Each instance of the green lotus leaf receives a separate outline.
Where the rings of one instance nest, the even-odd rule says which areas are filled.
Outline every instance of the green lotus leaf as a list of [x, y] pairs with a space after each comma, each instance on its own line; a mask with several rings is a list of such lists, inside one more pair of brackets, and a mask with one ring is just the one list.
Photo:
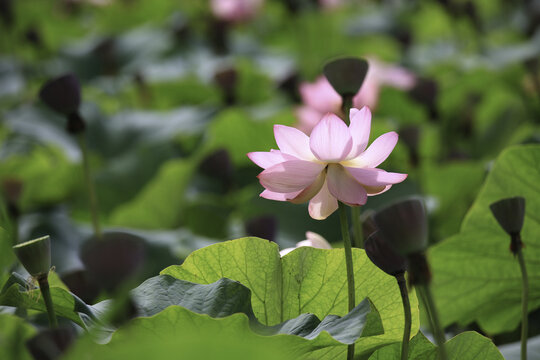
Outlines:
[[526, 199], [526, 211], [522, 237], [525, 247], [523, 251], [529, 276], [529, 312], [540, 306], [540, 264], [537, 260], [540, 256], [540, 221], [537, 215], [540, 211], [540, 184], [537, 180], [540, 176], [540, 145], [526, 145], [508, 148], [498, 157], [475, 202], [466, 216], [459, 233], [443, 241], [429, 250], [429, 257], [432, 267], [434, 283], [434, 291], [442, 322], [445, 326], [455, 322], [466, 324], [476, 321], [484, 331], [490, 334], [496, 334], [513, 330], [518, 326], [521, 316], [521, 274], [518, 262], [509, 250], [510, 239], [494, 218], [488, 205], [505, 197], [522, 196]]
[[[252, 305], [255, 316], [263, 324], [272, 326], [306, 313], [311, 313], [321, 319], [331, 314], [341, 316], [347, 315], [347, 291], [345, 261], [342, 249], [325, 250], [306, 247], [299, 248], [280, 259], [277, 244], [258, 238], [243, 238], [210, 246], [196, 251], [189, 256], [182, 265], [171, 266], [162, 271], [162, 275], [167, 274], [179, 279], [205, 284], [214, 282], [224, 277], [238, 281], [250, 289], [252, 293]], [[368, 353], [381, 346], [394, 342], [401, 341], [404, 319], [402, 303], [395, 278], [386, 274], [373, 265], [361, 249], [353, 249], [353, 257], [356, 282], [356, 299], [369, 298], [379, 312], [385, 334], [361, 338], [356, 341], [356, 354]], [[418, 331], [418, 308], [416, 296], [413, 291], [411, 295], [413, 322], [412, 335]], [[324, 349], [326, 356], [336, 356], [347, 349], [344, 345], [329, 349]]]

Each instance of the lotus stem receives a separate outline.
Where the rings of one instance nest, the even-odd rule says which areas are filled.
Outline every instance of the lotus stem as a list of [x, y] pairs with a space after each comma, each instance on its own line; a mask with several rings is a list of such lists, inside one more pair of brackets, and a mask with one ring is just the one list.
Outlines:
[[360, 248], [364, 248], [364, 241], [363, 237], [362, 224], [360, 218], [360, 207], [358, 206], [353, 206], [355, 207], [351, 207], [351, 214], [353, 226], [353, 232], [354, 236], [353, 237], [354, 241], [353, 242], [355, 247]]
[[517, 255], [521, 271], [522, 277], [522, 316], [521, 339], [521, 360], [527, 360], [527, 350], [528, 328], [528, 295], [529, 291], [528, 278], [525, 262], [523, 255], [522, 248], [520, 247], [517, 252]]
[[77, 137], [80, 148], [82, 155], [83, 164], [84, 170], [84, 175], [89, 197], [92, 222], [94, 233], [97, 238], [100, 239], [102, 238], [102, 233], [99, 220], [99, 214], [97, 198], [95, 191], [94, 184], [92, 178], [90, 166], [89, 162], [89, 158], [86, 140], [84, 133], [80, 133]]
[[38, 278], [39, 287], [43, 297], [48, 315], [49, 323], [52, 328], [56, 328], [58, 325], [56, 315], [54, 311], [54, 308], [50, 292], [50, 289], [48, 281], [48, 274], [45, 275]]
[[352, 109], [353, 101], [353, 96], [346, 96], [342, 97], [342, 110], [344, 114], [345, 123], [348, 125], [350, 124], [349, 114], [351, 107]]
[[428, 310], [428, 312], [431, 316], [431, 322], [432, 332], [434, 336], [438, 351], [440, 360], [448, 360], [448, 358], [445, 347], [445, 336], [442, 330], [434, 300], [431, 291], [429, 283], [425, 283], [423, 284], [419, 284], [417, 287], [423, 294], [422, 298], [425, 303], [425, 306]]
[[[345, 253], [346, 267], [347, 273], [348, 295], [348, 310], [349, 312], [353, 310], [355, 306], [355, 290], [354, 275], [352, 253], [352, 248], [347, 219], [347, 211], [345, 205], [339, 201], [339, 213], [344, 247]], [[352, 360], [354, 357], [354, 344], [348, 345], [347, 354], [347, 360]]]
[[410, 304], [407, 286], [405, 277], [403, 272], [402, 274], [397, 275], [396, 278], [399, 287], [403, 305], [405, 318], [404, 327], [403, 337], [401, 351], [401, 360], [407, 360], [409, 351], [409, 345], [411, 329], [411, 322], [412, 320]]

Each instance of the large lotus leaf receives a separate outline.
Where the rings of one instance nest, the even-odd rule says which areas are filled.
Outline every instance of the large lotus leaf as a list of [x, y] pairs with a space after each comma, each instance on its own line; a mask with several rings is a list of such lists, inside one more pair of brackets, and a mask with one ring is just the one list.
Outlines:
[[[323, 318], [331, 314], [341, 316], [347, 315], [347, 290], [344, 254], [342, 249], [326, 250], [304, 247], [297, 249], [280, 259], [277, 244], [258, 238], [243, 238], [206, 247], [191, 254], [182, 265], [169, 267], [161, 272], [180, 279], [205, 284], [214, 282], [224, 277], [238, 281], [251, 289], [253, 311], [258, 320], [265, 325], [275, 325], [305, 313], [311, 313], [319, 318]], [[360, 339], [356, 342], [357, 354], [373, 351], [376, 347], [401, 340], [403, 328], [403, 309], [398, 287], [394, 277], [388, 276], [373, 265], [362, 250], [354, 249], [353, 253], [356, 284], [356, 299], [369, 298], [378, 310], [383, 324], [384, 334]], [[413, 335], [418, 330], [418, 308], [416, 296], [412, 292], [411, 297], [413, 317]], [[346, 349], [343, 346], [325, 350], [327, 356], [337, 356]]]
[[178, 225], [186, 187], [194, 170], [194, 165], [193, 161], [183, 160], [172, 160], [163, 164], [158, 174], [143, 189], [133, 200], [118, 207], [112, 214], [109, 221], [111, 225], [120, 226], [132, 227], [144, 229], [173, 228]]
[[[92, 344], [85, 338], [72, 351], [68, 359], [85, 358], [89, 353], [101, 359], [117, 358], [125, 358], [126, 352], [136, 350], [133, 354], [136, 359], [148, 357], [147, 348], [151, 345], [155, 349], [162, 349], [174, 343], [181, 349], [183, 358], [189, 359], [228, 358], [227, 353], [211, 356], [214, 338], [226, 338], [229, 347], [235, 353], [253, 342], [260, 344], [262, 352], [254, 354], [250, 351], [237, 353], [235, 359], [256, 359], [274, 353], [274, 358], [284, 359], [294, 355], [296, 359], [309, 359], [314, 350], [325, 349], [342, 345], [337, 339], [346, 343], [352, 343], [360, 336], [371, 336], [369, 332], [376, 324], [370, 320], [369, 314], [375, 314], [369, 301], [365, 299], [350, 313], [342, 318], [332, 315], [320, 321], [314, 315], [305, 314], [274, 327], [270, 327], [255, 323], [246, 314], [238, 313], [222, 318], [213, 318], [205, 314], [198, 314], [180, 306], [172, 305], [152, 317], [135, 319], [127, 326], [116, 331], [107, 345]], [[234, 282], [227, 279], [205, 286], [210, 287], [231, 286]], [[170, 352], [154, 352], [151, 356], [156, 359], [170, 358]], [[211, 301], [224, 303], [222, 299], [212, 299]], [[186, 338], [191, 340], [188, 344], [182, 344]], [[327, 356], [316, 358], [331, 359]], [[190, 357], [185, 353], [187, 347]], [[192, 340], [194, 335], [199, 341]], [[250, 290], [244, 288], [248, 295]], [[196, 283], [191, 286], [197, 287]]]
[[[448, 354], [449, 360], [491, 360], [504, 359], [500, 352], [491, 340], [475, 332], [470, 331], [462, 333], [447, 341], [445, 346]], [[438, 355], [437, 347], [433, 344], [420, 332], [410, 341], [410, 349], [408, 358], [418, 360], [438, 360]], [[392, 344], [376, 351], [368, 360], [400, 360], [401, 344]]]
[[507, 146], [520, 143], [536, 133], [534, 130], [523, 126], [527, 121], [527, 112], [523, 102], [523, 98], [505, 83], [501, 81], [500, 85], [492, 88], [485, 94], [475, 113], [475, 120], [474, 125], [476, 136], [473, 155], [488, 157], [486, 156], [494, 157], [503, 149]]
[[436, 239], [442, 239], [458, 232], [462, 221], [469, 208], [473, 202], [484, 178], [485, 171], [481, 164], [474, 162], [455, 162], [438, 165], [428, 163], [422, 167], [422, 183], [425, 193], [434, 200], [435, 208], [432, 214], [431, 233]]
[[523, 196], [526, 200], [526, 215], [522, 235], [525, 246], [523, 251], [529, 275], [529, 312], [540, 306], [540, 264], [536, 259], [540, 258], [540, 224], [537, 215], [540, 211], [540, 184], [537, 180], [540, 176], [540, 145], [527, 145], [509, 148], [499, 156], [475, 202], [464, 220], [460, 233], [443, 241], [430, 249], [429, 256], [434, 276], [434, 291], [443, 326], [456, 322], [465, 324], [475, 321], [488, 333], [493, 334], [514, 330], [520, 322], [521, 300], [521, 275], [518, 263], [509, 250], [510, 238], [500, 227], [488, 208], [490, 204], [502, 198], [514, 196]]
[[[302, 314], [295, 318], [273, 326], [267, 326], [258, 322], [253, 313], [251, 305], [251, 291], [238, 282], [224, 278], [210, 284], [197, 284], [182, 280], [166, 275], [162, 275], [149, 279], [131, 292], [131, 297], [139, 316], [152, 316], [172, 305], [177, 305], [199, 314], [205, 314], [215, 318], [225, 317], [238, 313], [243, 313], [249, 318], [252, 330], [262, 335], [288, 334], [300, 336], [311, 340], [316, 338], [324, 331], [328, 332], [335, 340], [345, 344], [353, 344], [360, 336], [370, 336], [382, 334], [383, 330], [380, 318], [370, 301], [365, 299], [359, 303], [357, 307], [343, 317], [332, 315], [326, 316], [322, 321], [312, 314]], [[337, 341], [333, 343], [334, 347], [340, 345]]]
[[296, 341], [303, 343], [309, 343], [309, 341], [299, 337], [286, 335], [263, 337], [250, 331], [248, 318], [243, 314], [237, 314], [225, 318], [215, 319], [207, 315], [196, 314], [180, 306], [171, 306], [154, 316], [147, 318], [137, 318], [124, 327], [115, 332], [110, 342], [105, 345], [99, 345], [93, 342], [91, 338], [84, 337], [74, 345], [65, 358], [81, 360], [90, 359], [114, 360], [119, 359], [153, 359], [157, 360], [168, 359], [172, 356], [181, 359], [203, 360], [208, 359], [239, 360], [257, 359], [264, 360], [279, 359], [290, 360], [298, 358], [291, 347], [297, 345]]
[[172, 305], [178, 305], [197, 313], [208, 315], [215, 318], [223, 317], [237, 313], [243, 313], [252, 319], [251, 300], [250, 290], [238, 282], [227, 279], [221, 279], [211, 284], [197, 284], [179, 279], [166, 275], [161, 275], [148, 279], [136, 288], [132, 290], [131, 295], [137, 310], [137, 314], [141, 316], [152, 316]]
[[26, 347], [26, 341], [37, 331], [33, 327], [22, 319], [16, 316], [8, 314], [0, 314], [0, 359], [6, 359], [29, 360], [33, 358], [29, 353]]

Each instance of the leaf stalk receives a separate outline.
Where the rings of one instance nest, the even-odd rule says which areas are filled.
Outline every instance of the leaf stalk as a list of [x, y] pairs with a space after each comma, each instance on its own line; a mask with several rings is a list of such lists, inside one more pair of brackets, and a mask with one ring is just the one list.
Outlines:
[[99, 213], [97, 197], [96, 195], [89, 162], [89, 157], [86, 139], [84, 136], [84, 132], [78, 134], [77, 138], [78, 142], [82, 155], [83, 164], [84, 172], [84, 176], [88, 192], [89, 198], [93, 229], [95, 234], [96, 238], [101, 239], [102, 237], [102, 233], [100, 224], [99, 219]]

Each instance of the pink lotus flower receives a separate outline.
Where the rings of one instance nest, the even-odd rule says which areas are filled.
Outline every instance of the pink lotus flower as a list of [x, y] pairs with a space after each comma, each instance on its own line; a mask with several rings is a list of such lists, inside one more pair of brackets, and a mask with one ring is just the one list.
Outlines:
[[332, 247], [325, 238], [318, 234], [307, 230], [306, 235], [306, 240], [301, 241], [296, 244], [296, 247], [286, 248], [280, 251], [280, 256], [282, 257], [289, 253], [297, 248], [305, 246], [323, 249], [332, 249]]
[[211, 0], [211, 7], [213, 15], [218, 19], [230, 22], [239, 22], [249, 20], [255, 17], [259, 11], [263, 3], [263, 0]]
[[[333, 88], [325, 77], [321, 76], [313, 83], [302, 83], [299, 88], [300, 94], [305, 105], [296, 110], [296, 115], [299, 121], [297, 127], [308, 135], [315, 125], [325, 113], [329, 112], [337, 114], [344, 117], [341, 110], [342, 100], [340, 96]], [[368, 72], [360, 90], [353, 99], [353, 107], [358, 108], [365, 106], [375, 108], [377, 104], [381, 86], [385, 85], [404, 90], [409, 90], [415, 85], [416, 77], [412, 73], [401, 67], [386, 65], [376, 60], [370, 59]]]
[[309, 202], [309, 215], [315, 219], [324, 219], [333, 213], [338, 207], [338, 200], [351, 206], [365, 205], [368, 196], [379, 194], [388, 190], [392, 185], [404, 181], [408, 174], [391, 173], [375, 168], [390, 155], [398, 140], [398, 133], [392, 132], [384, 134], [378, 138], [366, 149], [369, 139], [371, 123], [371, 111], [365, 107], [360, 110], [352, 108], [350, 112], [350, 124], [349, 128], [337, 115], [327, 113], [315, 127], [309, 137], [296, 128], [280, 125], [274, 125], [275, 139], [280, 150], [272, 150], [268, 152], [252, 152], [247, 155], [254, 163], [264, 169], [258, 177], [265, 190], [259, 195], [267, 199], [297, 203]]

